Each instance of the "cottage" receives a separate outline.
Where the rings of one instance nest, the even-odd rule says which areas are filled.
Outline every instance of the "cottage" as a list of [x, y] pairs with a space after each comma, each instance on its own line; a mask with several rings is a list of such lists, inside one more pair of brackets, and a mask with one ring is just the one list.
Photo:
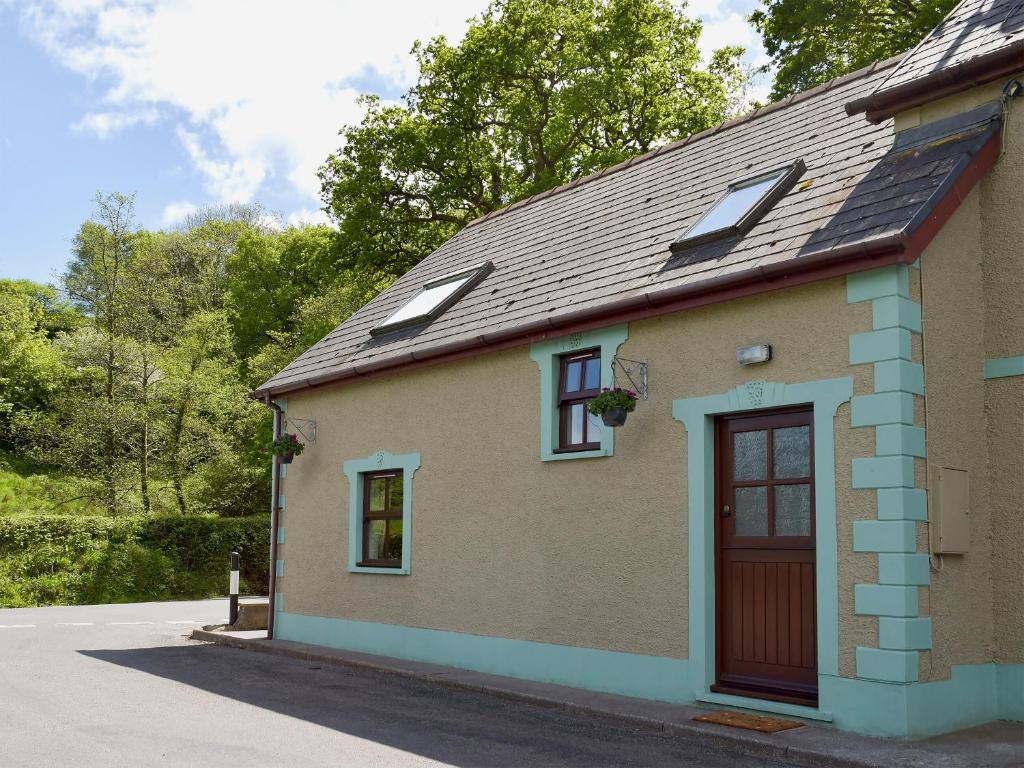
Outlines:
[[[995, 719], [1024, 719], [1024, 97], [1024, 8], [1014, 0], [965, 0], [914, 50], [477, 220], [256, 391], [309, 446], [299, 459], [275, 471], [273, 634], [281, 638], [672, 702], [703, 702], [828, 721], [852, 731], [917, 738]], [[638, 393], [622, 427], [606, 426], [587, 403], [613, 385]]]

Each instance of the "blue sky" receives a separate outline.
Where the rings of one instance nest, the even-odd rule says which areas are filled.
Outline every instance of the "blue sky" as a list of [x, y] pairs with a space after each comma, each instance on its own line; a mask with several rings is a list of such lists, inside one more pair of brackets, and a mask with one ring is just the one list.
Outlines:
[[[382, 0], [370, 4], [354, 0], [219, 0], [169, 0], [158, 2], [131, 0], [0, 0], [0, 245], [0, 275], [49, 282], [63, 269], [76, 228], [91, 215], [96, 192], [135, 193], [137, 225], [152, 228], [171, 227], [193, 208], [224, 201], [257, 201], [286, 222], [322, 220], [315, 173], [317, 166], [338, 144], [337, 129], [360, 116], [354, 99], [367, 90], [394, 99], [415, 79], [415, 66], [408, 52], [414, 40], [442, 34], [456, 40], [465, 29], [465, 19], [485, 8], [485, 0], [447, 0], [443, 3]], [[757, 0], [693, 0], [689, 11], [705, 20], [704, 49], [730, 44], [747, 45], [751, 62], [764, 61], [756, 36], [744, 20]]]

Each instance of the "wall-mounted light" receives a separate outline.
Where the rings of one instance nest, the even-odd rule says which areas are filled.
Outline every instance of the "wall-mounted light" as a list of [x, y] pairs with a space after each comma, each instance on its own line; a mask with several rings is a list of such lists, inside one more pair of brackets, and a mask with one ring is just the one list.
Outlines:
[[748, 365], [766, 362], [772, 359], [772, 348], [770, 344], [763, 343], [742, 347], [737, 349], [736, 354], [737, 361], [742, 365]]

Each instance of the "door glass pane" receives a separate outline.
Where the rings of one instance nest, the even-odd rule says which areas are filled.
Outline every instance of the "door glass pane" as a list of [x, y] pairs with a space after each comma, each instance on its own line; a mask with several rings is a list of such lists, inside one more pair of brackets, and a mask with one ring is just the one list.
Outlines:
[[389, 520], [387, 530], [388, 534], [385, 549], [385, 559], [389, 559], [400, 560], [402, 555], [402, 540], [403, 520]]
[[403, 500], [403, 475], [400, 473], [391, 479], [390, 490], [389, 511], [397, 512], [402, 510]]
[[810, 437], [808, 425], [775, 429], [773, 435], [774, 463], [774, 477], [778, 479], [810, 477]]
[[734, 456], [734, 480], [740, 481], [759, 480], [767, 480], [767, 431], [738, 432], [734, 434], [733, 452]]
[[570, 415], [570, 444], [580, 444], [584, 442], [584, 432], [585, 406], [581, 403], [576, 403], [571, 406]]
[[735, 488], [735, 536], [765, 536], [769, 535], [768, 526], [768, 510], [767, 487], [763, 486]]
[[806, 484], [794, 484], [792, 485], [779, 485], [774, 487], [775, 534], [779, 536], [810, 536], [810, 486]]
[[586, 361], [585, 365], [584, 388], [589, 390], [600, 388], [600, 358], [591, 358]]
[[580, 390], [582, 371], [582, 361], [575, 361], [567, 363], [566, 370], [565, 392], [576, 392]]
[[384, 555], [386, 539], [386, 520], [372, 520], [367, 523], [368, 532], [367, 537], [367, 549], [366, 558], [370, 560], [384, 559]]
[[588, 417], [587, 442], [595, 443], [600, 442], [603, 425], [601, 416], [587, 412]]
[[386, 478], [383, 477], [371, 478], [370, 487], [370, 492], [369, 509], [372, 511], [383, 511], [385, 508], [385, 494]]

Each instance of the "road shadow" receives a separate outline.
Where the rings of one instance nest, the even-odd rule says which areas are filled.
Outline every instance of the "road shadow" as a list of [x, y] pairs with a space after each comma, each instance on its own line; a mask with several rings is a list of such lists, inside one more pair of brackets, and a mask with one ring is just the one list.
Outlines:
[[[527, 705], [476, 692], [453, 689], [425, 681], [209, 645], [188, 645], [119, 650], [79, 650], [84, 656], [176, 682], [456, 767], [487, 766], [518, 768], [525, 766], [657, 766], [670, 764], [709, 768], [775, 764], [745, 758], [676, 740], [661, 734], [550, 708]], [[245, 728], [244, 723], [231, 723], [231, 727]]]

